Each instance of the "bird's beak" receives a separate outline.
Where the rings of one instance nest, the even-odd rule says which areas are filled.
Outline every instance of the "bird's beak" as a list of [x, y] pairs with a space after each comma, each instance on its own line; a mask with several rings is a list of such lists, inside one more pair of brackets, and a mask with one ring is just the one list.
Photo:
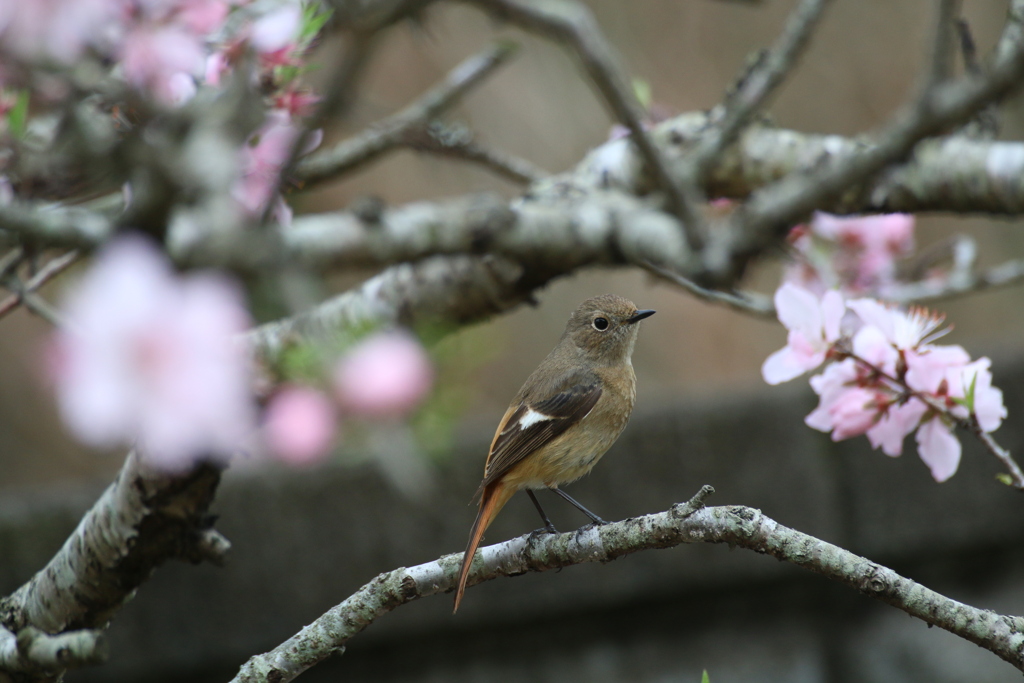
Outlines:
[[656, 311], [654, 310], [647, 309], [638, 311], [632, 316], [624, 320], [624, 324], [633, 324], [653, 315]]

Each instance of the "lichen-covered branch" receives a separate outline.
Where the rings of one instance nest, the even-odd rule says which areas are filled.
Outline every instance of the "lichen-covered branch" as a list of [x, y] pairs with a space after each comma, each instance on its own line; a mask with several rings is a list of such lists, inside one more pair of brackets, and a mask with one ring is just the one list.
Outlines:
[[428, 325], [435, 327], [465, 325], [514, 308], [523, 303], [534, 303], [533, 292], [553, 276], [500, 258], [461, 255], [448, 257], [441, 256], [391, 267], [354, 289], [329, 299], [296, 316], [262, 325], [248, 333], [242, 341], [259, 360], [271, 363], [291, 344], [328, 337], [337, 330], [370, 324], [383, 326], [402, 325], [413, 327]]
[[[979, 645], [1024, 671], [1024, 619], [975, 608], [948, 598], [863, 557], [775, 522], [755, 509], [739, 506], [703, 507], [703, 501], [714, 491], [707, 485], [690, 501], [665, 511], [602, 526], [586, 526], [575, 532], [551, 535], [534, 533], [480, 549], [469, 578], [469, 586], [500, 577], [556, 569], [586, 562], [606, 562], [643, 550], [672, 547], [686, 543], [723, 543], [776, 557], [850, 586], [863, 593]], [[345, 644], [377, 619], [407, 602], [453, 590], [461, 560], [460, 552], [412, 568], [401, 568], [382, 574], [270, 652], [252, 657], [242, 668], [232, 683], [287, 682], [332, 654], [343, 652]]]
[[51, 561], [25, 584], [8, 597], [0, 598], [0, 624], [20, 639], [28, 627], [53, 635], [84, 629], [103, 629], [113, 615], [160, 563], [174, 558], [198, 561], [224, 554], [228, 543], [210, 528], [212, 521], [208, 513], [220, 476], [220, 470], [210, 465], [200, 465], [190, 472], [172, 475], [151, 471], [136, 453], [131, 453], [113, 485], [107, 489]]
[[[750, 258], [781, 238], [787, 228], [814, 210], [852, 192], [894, 163], [902, 162], [922, 140], [965, 124], [984, 108], [1019, 88], [1024, 72], [1024, 41], [1018, 41], [999, 53], [989, 69], [981, 75], [972, 75], [955, 81], [928, 79], [922, 93], [887, 123], [877, 136], [873, 145], [842, 157], [827, 158], [812, 174], [791, 175], [759, 193], [729, 218], [729, 229], [715, 231], [716, 240], [705, 260], [711, 279], [736, 277]], [[943, 0], [943, 22], [946, 14], [952, 15], [952, 3]], [[1012, 20], [1003, 33], [1012, 33], [1014, 29]], [[945, 26], [939, 32], [945, 34]]]
[[5, 681], [4, 673], [20, 674], [19, 680], [25, 680], [31, 677], [43, 678], [58, 678], [65, 669], [103, 663], [108, 655], [105, 636], [102, 631], [87, 629], [67, 632], [56, 635], [49, 635], [33, 627], [26, 627], [16, 635], [0, 626], [0, 681]]
[[693, 228], [702, 222], [693, 191], [683, 187], [681, 177], [671, 173], [662, 151], [652, 140], [643, 123], [644, 112], [619, 61], [589, 9], [578, 0], [548, 0], [542, 3], [518, 0], [466, 0], [526, 30], [548, 35], [575, 52], [588, 76], [612, 113], [630, 132], [629, 140], [643, 160], [646, 171], [665, 195], [668, 208], [689, 229], [685, 234], [692, 248], [700, 244], [701, 239]]

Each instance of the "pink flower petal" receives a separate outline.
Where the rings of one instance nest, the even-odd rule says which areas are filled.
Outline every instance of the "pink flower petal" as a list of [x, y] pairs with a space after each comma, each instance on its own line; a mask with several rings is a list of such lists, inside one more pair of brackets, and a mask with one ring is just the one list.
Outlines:
[[[908, 350], [904, 354], [908, 368], [906, 378], [908, 384], [913, 390], [931, 393], [935, 393], [950, 370], [964, 368], [970, 361], [969, 355], [961, 346], [942, 346], [926, 345], [917, 350]], [[962, 397], [961, 393], [956, 396]]]
[[866, 433], [873, 448], [881, 448], [886, 455], [893, 457], [901, 455], [905, 437], [916, 429], [921, 419], [927, 411], [927, 407], [920, 401], [916, 399], [912, 399], [902, 406], [891, 406], [886, 414], [873, 426]]
[[950, 478], [957, 471], [961, 455], [961, 444], [946, 425], [939, 418], [933, 418], [920, 427], [917, 433], [918, 454], [930, 469], [933, 477], [937, 482], [943, 482]]
[[283, 49], [293, 42], [297, 37], [301, 18], [301, 9], [298, 3], [291, 3], [260, 18], [253, 24], [251, 32], [251, 43], [256, 51], [262, 53], [272, 53]]
[[774, 299], [778, 318], [788, 330], [817, 331], [822, 329], [823, 325], [821, 310], [821, 303], [815, 295], [808, 291], [790, 283], [785, 283], [775, 292]]
[[828, 409], [833, 429], [832, 434], [833, 441], [839, 441], [863, 434], [875, 423], [879, 410], [872, 402], [876, 400], [876, 392], [858, 387], [853, 387], [840, 394], [831, 404]]
[[809, 355], [795, 351], [791, 346], [786, 346], [770, 355], [762, 366], [762, 375], [766, 383], [774, 385], [789, 381], [820, 365], [824, 360], [824, 352], [817, 355]]

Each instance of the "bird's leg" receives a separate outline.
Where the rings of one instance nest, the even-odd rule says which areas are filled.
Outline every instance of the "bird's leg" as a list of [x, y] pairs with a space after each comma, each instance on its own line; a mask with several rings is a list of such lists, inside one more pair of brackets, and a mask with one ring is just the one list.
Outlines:
[[552, 534], [559, 533], [546, 514], [532, 490], [526, 489], [527, 493], [543, 520], [545, 525], [544, 530]]
[[550, 490], [557, 494], [574, 506], [589, 518], [594, 523], [600, 525], [605, 525], [607, 522], [593, 513], [569, 495], [557, 487], [551, 487]]

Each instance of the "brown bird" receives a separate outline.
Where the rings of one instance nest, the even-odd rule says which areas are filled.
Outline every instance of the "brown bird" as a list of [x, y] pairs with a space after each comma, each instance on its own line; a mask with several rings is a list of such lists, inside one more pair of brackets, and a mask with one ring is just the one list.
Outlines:
[[533, 493], [533, 489], [551, 489], [598, 524], [606, 523], [557, 487], [585, 476], [621, 434], [628, 421], [635, 402], [635, 379], [631, 358], [638, 332], [638, 322], [656, 313], [652, 310], [638, 310], [630, 300], [614, 295], [604, 295], [585, 300], [570, 317], [559, 343], [527, 380], [507, 409], [493, 438], [479, 490], [479, 508], [461, 566], [453, 611], [457, 611], [463, 597], [472, 561], [486, 529], [514, 493], [525, 488], [550, 533], [556, 531]]

